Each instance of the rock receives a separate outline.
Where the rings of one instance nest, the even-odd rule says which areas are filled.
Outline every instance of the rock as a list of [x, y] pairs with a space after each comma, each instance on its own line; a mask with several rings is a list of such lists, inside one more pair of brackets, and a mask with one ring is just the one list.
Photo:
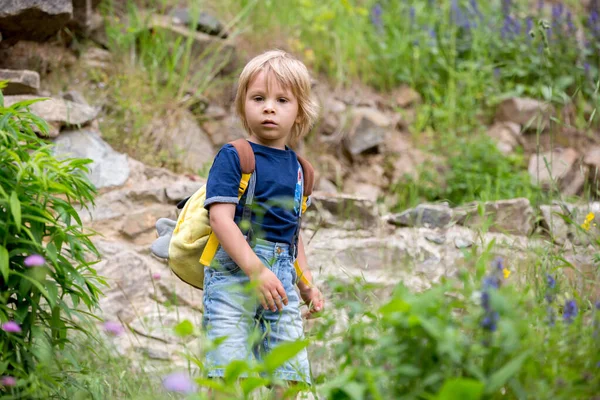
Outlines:
[[579, 192], [583, 185], [585, 179], [576, 166], [579, 156], [576, 150], [568, 148], [566, 149], [558, 149], [554, 151], [540, 154], [533, 154], [529, 162], [528, 171], [531, 177], [532, 183], [537, 184], [546, 189], [550, 189], [553, 185], [557, 185], [564, 194], [574, 194]]
[[38, 73], [34, 71], [24, 70], [14, 70], [0, 69], [0, 81], [8, 81], [6, 87], [1, 91], [5, 96], [10, 95], [32, 94], [36, 94], [40, 87], [40, 77]]
[[[189, 8], [185, 7], [183, 8], [176, 8], [171, 11], [169, 15], [173, 18], [173, 23], [185, 26], [198, 31], [203, 32], [209, 35], [218, 36], [226, 39], [228, 36], [221, 22], [211, 15], [202, 11], [195, 16], [191, 13], [194, 11]], [[196, 26], [193, 26], [194, 22]]]
[[552, 106], [544, 102], [529, 98], [510, 98], [503, 101], [498, 107], [496, 114], [496, 121], [501, 122], [511, 122], [523, 126], [524, 130], [541, 131], [550, 127], [550, 118], [553, 114], [554, 110]]
[[13, 46], [6, 48], [0, 47], [0, 68], [19, 70], [29, 70], [38, 72], [42, 77], [53, 71], [60, 70], [71, 67], [76, 63], [77, 59], [71, 50], [59, 45], [47, 43], [40, 43], [29, 41], [20, 41]]
[[70, 90], [63, 94], [62, 93], [62, 98], [71, 102], [84, 105], [89, 106], [89, 104], [81, 93], [75, 90]]
[[488, 136], [496, 141], [498, 149], [504, 154], [511, 154], [519, 144], [517, 138], [520, 134], [520, 125], [510, 122], [497, 122], [487, 132]]
[[474, 243], [474, 241], [468, 238], [456, 237], [454, 240], [454, 244], [457, 249], [462, 249], [472, 247]]
[[3, 42], [15, 42], [19, 40], [29, 40], [42, 41], [48, 38], [60, 30], [72, 18], [73, 8], [72, 0], [3, 0], [0, 4], [0, 31], [2, 34]]
[[213, 144], [218, 148], [231, 141], [241, 138], [247, 137], [247, 134], [241, 122], [237, 116], [230, 114], [230, 115], [221, 120], [206, 121], [201, 124], [202, 128], [208, 133]]
[[595, 233], [591, 236], [580, 228], [586, 219], [586, 217], [590, 212], [600, 217], [600, 203], [595, 202], [583, 205], [579, 205], [560, 202], [555, 202], [551, 205], [541, 205], [540, 209], [542, 216], [541, 222], [543, 227], [549, 234], [555, 243], [563, 245], [568, 241], [578, 246], [587, 245], [592, 242], [592, 238], [595, 234], [596, 230], [597, 219], [595, 217], [590, 224], [590, 232]]
[[443, 228], [448, 226], [452, 219], [452, 209], [446, 205], [428, 204], [420, 204], [415, 208], [407, 210], [399, 214], [388, 216], [387, 222], [399, 226], [417, 227], [436, 228]]
[[488, 228], [488, 221], [492, 223], [489, 227], [489, 232], [499, 232], [507, 234], [527, 236], [533, 231], [534, 225], [534, 212], [528, 199], [524, 198], [516, 198], [518, 199], [503, 200], [492, 202], [487, 202], [483, 204], [484, 213], [483, 217], [479, 214], [477, 202], [461, 207], [454, 208], [454, 220], [462, 225], [476, 229], [484, 228]]
[[173, 219], [177, 218], [175, 207], [169, 205], [157, 204], [152, 206], [143, 208], [138, 207], [133, 209], [124, 217], [120, 231], [126, 238], [136, 244], [145, 244], [151, 242], [156, 237], [155, 226], [157, 220], [162, 217]]
[[392, 93], [392, 97], [393, 95], [394, 104], [399, 107], [404, 108], [417, 104], [420, 104], [422, 100], [419, 93], [413, 89], [407, 86], [403, 86]]
[[[155, 35], [159, 34], [169, 43], [186, 43], [187, 39], [191, 39], [190, 59], [192, 64], [189, 69], [192, 71], [198, 71], [206, 67], [206, 63], [209, 62], [214, 66], [219, 66], [220, 70], [215, 72], [232, 73], [236, 67], [237, 57], [235, 47], [230, 40], [226, 40], [200, 32], [191, 30], [182, 25], [174, 24], [171, 17], [158, 15], [153, 15], [144, 31], [139, 32], [139, 35], [146, 34]], [[207, 52], [208, 49], [212, 49], [215, 51]], [[206, 57], [210, 57], [209, 61]]]
[[368, 199], [346, 194], [339, 194], [319, 192], [313, 192], [311, 199], [312, 204], [306, 212], [305, 219], [308, 225], [317, 226], [337, 227], [343, 229], [353, 230], [360, 229], [371, 229], [377, 227], [379, 219], [376, 208], [374, 203]]
[[327, 179], [323, 177], [319, 179], [318, 183], [315, 188], [317, 190], [321, 192], [330, 193], [337, 193], [338, 191], [337, 187], [334, 183]]
[[196, 122], [192, 114], [187, 110], [179, 110], [174, 112], [168, 113], [163, 118], [156, 118], [146, 129], [146, 135], [149, 140], [154, 143], [154, 147], [156, 151], [164, 151], [168, 153], [172, 159], [180, 163], [181, 167], [187, 170], [195, 172], [211, 165], [216, 153], [208, 136], [200, 127]]
[[344, 192], [352, 195], [357, 197], [367, 199], [375, 203], [382, 194], [382, 190], [381, 187], [374, 184], [364, 182], [360, 182], [353, 179], [347, 179], [344, 185]]
[[71, 157], [88, 158], [94, 161], [88, 167], [90, 170], [89, 176], [91, 181], [97, 188], [101, 188], [115, 186], [121, 186], [126, 182], [129, 175], [129, 166], [126, 155], [115, 152], [109, 145], [100, 138], [98, 132], [90, 130], [78, 130], [74, 131], [63, 132], [55, 141], [54, 151], [57, 156], [62, 158]]
[[600, 146], [594, 146], [585, 153], [583, 160], [584, 165], [587, 167], [588, 173], [588, 180], [591, 187], [597, 187], [600, 180]]
[[82, 63], [86, 68], [93, 69], [107, 70], [113, 68], [113, 64], [112, 63], [113, 59], [112, 55], [109, 51], [99, 48], [95, 47], [91, 47], [86, 50], [82, 55], [80, 59]]
[[441, 234], [430, 233], [425, 235], [425, 239], [433, 243], [440, 245], [444, 244], [446, 241], [446, 236], [442, 234]]
[[[92, 107], [57, 98], [49, 98], [30, 105], [31, 112], [47, 121], [51, 125], [49, 133], [49, 137], [56, 137], [61, 128], [74, 126], [77, 127], [85, 125], [96, 118], [98, 111]], [[20, 95], [18, 96], [7, 96], [4, 98], [6, 107], [22, 101], [37, 99], [42, 99], [41, 97], [26, 95]]]
[[96, 13], [94, 13], [94, 10], [100, 2], [102, 0], [73, 0], [73, 16], [69, 24], [69, 28], [79, 33], [87, 35], [95, 28], [96, 22], [94, 21]]
[[203, 113], [202, 116], [203, 118], [215, 120], [221, 120], [227, 117], [230, 114], [224, 108], [217, 105], [211, 104], [210, 104]]
[[354, 156], [376, 148], [385, 142], [386, 133], [391, 125], [391, 121], [382, 113], [375, 109], [360, 107], [353, 110], [352, 114], [352, 125], [348, 133], [344, 138], [342, 142], [345, 147], [352, 156]]
[[173, 202], [176, 203], [190, 196], [195, 193], [198, 189], [206, 183], [201, 181], [196, 182], [192, 181], [178, 181], [166, 188], [166, 197]]

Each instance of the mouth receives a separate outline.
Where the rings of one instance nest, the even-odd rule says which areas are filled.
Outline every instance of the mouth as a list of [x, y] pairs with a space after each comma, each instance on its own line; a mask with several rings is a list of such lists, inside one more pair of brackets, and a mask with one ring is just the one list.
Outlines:
[[270, 120], [264, 120], [261, 124], [261, 125], [266, 126], [277, 126], [277, 125], [274, 121]]

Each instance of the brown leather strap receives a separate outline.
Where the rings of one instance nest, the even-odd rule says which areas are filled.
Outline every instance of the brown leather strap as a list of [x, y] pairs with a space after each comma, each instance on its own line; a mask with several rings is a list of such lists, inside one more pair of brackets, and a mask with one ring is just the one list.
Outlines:
[[250, 173], [254, 172], [255, 168], [255, 160], [254, 153], [250, 144], [246, 139], [241, 138], [233, 141], [229, 142], [236, 150], [239, 156], [241, 169], [244, 174]]
[[303, 196], [309, 196], [313, 193], [314, 179], [315, 181], [314, 173], [314, 169], [308, 161], [302, 157], [298, 156], [298, 160], [300, 163], [303, 170], [304, 178], [304, 191]]

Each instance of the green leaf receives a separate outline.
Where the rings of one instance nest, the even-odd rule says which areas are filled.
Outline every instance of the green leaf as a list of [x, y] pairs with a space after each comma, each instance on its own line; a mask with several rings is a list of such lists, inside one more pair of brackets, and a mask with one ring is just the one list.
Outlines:
[[20, 232], [21, 226], [21, 205], [17, 195], [16, 191], [11, 192], [10, 204], [11, 212], [15, 221], [16, 225], [17, 231]]
[[193, 324], [188, 320], [186, 319], [174, 327], [174, 330], [177, 335], [183, 337], [188, 336], [192, 334], [194, 330]]
[[308, 346], [308, 340], [302, 340], [298, 341], [285, 343], [279, 345], [270, 353], [264, 358], [263, 365], [265, 370], [269, 372], [273, 372], [279, 367], [283, 365], [286, 361], [290, 360], [300, 352]]
[[9, 281], [8, 280], [9, 272], [9, 255], [7, 250], [4, 246], [0, 245], [0, 272], [2, 275], [5, 282]]
[[444, 384], [439, 392], [437, 396], [437, 400], [476, 400], [481, 399], [483, 393], [484, 385], [483, 383], [476, 380], [470, 379], [459, 378], [457, 379], [450, 379], [444, 382]]
[[339, 388], [344, 391], [348, 396], [354, 400], [362, 400], [364, 397], [364, 393], [366, 389], [366, 386], [358, 383], [359, 382], [347, 382], [343, 387]]
[[270, 382], [268, 379], [259, 377], [248, 377], [243, 380], [240, 385], [245, 395], [249, 394], [259, 387], [263, 387], [269, 384]]
[[224, 376], [224, 380], [226, 384], [230, 384], [236, 381], [244, 372], [248, 372], [249, 368], [248, 363], [243, 360], [234, 360], [228, 364], [225, 370]]
[[515, 358], [510, 361], [492, 375], [489, 377], [485, 390], [485, 394], [491, 394], [495, 392], [508, 382], [508, 380], [520, 370], [521, 366], [525, 360], [530, 354], [530, 351], [527, 351]]

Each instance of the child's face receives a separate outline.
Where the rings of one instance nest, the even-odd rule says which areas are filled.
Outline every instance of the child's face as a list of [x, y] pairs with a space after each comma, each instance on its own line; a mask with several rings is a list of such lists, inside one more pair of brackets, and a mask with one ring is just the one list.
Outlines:
[[251, 136], [260, 144], [283, 149], [294, 124], [298, 119], [298, 101], [290, 89], [281, 86], [274, 76], [269, 76], [264, 71], [260, 71], [249, 83], [245, 101], [245, 117], [252, 132]]

